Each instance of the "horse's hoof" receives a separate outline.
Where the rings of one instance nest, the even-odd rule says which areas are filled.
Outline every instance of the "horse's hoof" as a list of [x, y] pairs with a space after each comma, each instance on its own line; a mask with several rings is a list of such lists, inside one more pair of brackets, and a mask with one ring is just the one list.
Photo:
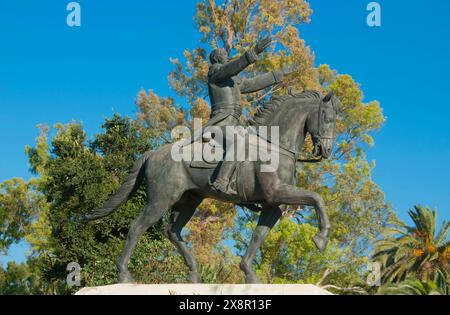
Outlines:
[[323, 253], [326, 249], [328, 241], [328, 239], [319, 235], [317, 235], [313, 237], [313, 241], [319, 251]]
[[190, 282], [194, 284], [199, 283], [201, 283], [201, 275], [197, 272], [189, 272], [189, 276], [188, 277]]
[[119, 273], [119, 283], [122, 284], [128, 284], [135, 283], [135, 281], [132, 276], [129, 272], [121, 272], [123, 273]]

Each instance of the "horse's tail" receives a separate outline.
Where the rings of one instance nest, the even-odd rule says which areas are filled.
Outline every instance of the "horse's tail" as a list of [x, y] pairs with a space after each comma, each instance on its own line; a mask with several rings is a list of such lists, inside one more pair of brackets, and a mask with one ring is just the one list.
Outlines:
[[133, 166], [124, 182], [115, 195], [112, 196], [102, 207], [95, 210], [90, 214], [84, 217], [84, 221], [91, 221], [103, 218], [111, 214], [119, 208], [123, 204], [130, 199], [140, 186], [142, 184], [145, 172], [145, 167], [152, 151], [149, 151], [144, 154]]

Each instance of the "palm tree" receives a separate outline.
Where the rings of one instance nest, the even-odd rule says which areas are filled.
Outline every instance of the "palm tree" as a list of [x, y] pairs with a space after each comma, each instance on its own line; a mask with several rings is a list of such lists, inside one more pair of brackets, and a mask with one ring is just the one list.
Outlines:
[[373, 258], [381, 263], [383, 267], [382, 272], [382, 278], [383, 282], [400, 282], [409, 277], [414, 277], [420, 279], [424, 282], [435, 280], [439, 272], [443, 274], [445, 279], [449, 279], [450, 240], [448, 242], [448, 236], [450, 228], [450, 222], [444, 221], [439, 231], [436, 231], [437, 223], [437, 211], [417, 205], [414, 209], [409, 211], [409, 215], [413, 221], [415, 226], [411, 228], [402, 222], [397, 222], [396, 226], [387, 228], [385, 232], [386, 236], [375, 243], [375, 253]]
[[394, 283], [390, 283], [380, 288], [377, 294], [380, 295], [450, 295], [450, 285], [446, 281], [445, 277], [442, 272], [438, 272], [435, 280], [433, 281], [430, 280], [425, 282], [415, 278], [409, 278], [402, 282], [396, 284]]

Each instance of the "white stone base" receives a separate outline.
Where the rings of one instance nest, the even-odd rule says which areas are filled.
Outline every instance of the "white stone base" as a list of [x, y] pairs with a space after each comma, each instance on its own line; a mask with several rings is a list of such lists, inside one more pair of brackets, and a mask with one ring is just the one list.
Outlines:
[[250, 285], [245, 284], [241, 285], [216, 284], [218, 285], [204, 284], [172, 284], [150, 285], [128, 284], [118, 284], [116, 285], [106, 286], [100, 287], [84, 288], [76, 293], [76, 295], [223, 295], [227, 296], [232, 295], [254, 295], [258, 296], [271, 295], [331, 295], [333, 294], [314, 285], [301, 285], [297, 284], [291, 285], [264, 285], [266, 284]]

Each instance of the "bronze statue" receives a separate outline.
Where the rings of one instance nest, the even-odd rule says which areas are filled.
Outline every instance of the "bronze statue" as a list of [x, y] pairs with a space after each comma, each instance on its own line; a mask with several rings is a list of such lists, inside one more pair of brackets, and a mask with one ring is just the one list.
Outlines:
[[[194, 167], [187, 161], [175, 161], [170, 154], [174, 144], [167, 145], [154, 152], [147, 152], [136, 163], [118, 192], [107, 201], [104, 206], [85, 217], [87, 221], [96, 220], [110, 215], [129, 199], [141, 184], [145, 183], [148, 202], [142, 213], [131, 226], [124, 249], [117, 262], [120, 283], [133, 282], [132, 277], [128, 270], [128, 262], [138, 240], [147, 229], [158, 222], [166, 211], [171, 210], [171, 216], [166, 235], [178, 249], [190, 270], [189, 276], [190, 282], [197, 283], [201, 281], [195, 258], [181, 236], [181, 231], [191, 219], [200, 204], [206, 197], [243, 206], [260, 213], [259, 221], [240, 266], [245, 274], [247, 283], [258, 283], [258, 279], [251, 267], [257, 251], [271, 230], [281, 217], [283, 205], [302, 205], [314, 207], [317, 213], [320, 232], [312, 239], [320, 251], [325, 251], [328, 239], [330, 226], [323, 199], [316, 193], [296, 187], [296, 166], [307, 133], [311, 134], [315, 148], [314, 155], [318, 158], [330, 158], [334, 145], [336, 119], [341, 110], [341, 102], [331, 94], [325, 97], [313, 90], [297, 94], [291, 92], [287, 95], [275, 97], [260, 108], [251, 121], [253, 126], [279, 127], [280, 142], [268, 144], [279, 152], [279, 167], [271, 172], [261, 172], [261, 166], [268, 162], [259, 161], [225, 162], [221, 167], [218, 178], [213, 188], [211, 180], [216, 172], [217, 164], [210, 168]], [[211, 68], [209, 74], [209, 88], [212, 107], [212, 119], [206, 126], [218, 126], [237, 125], [241, 114], [240, 101], [240, 93], [253, 92], [281, 81], [284, 75], [293, 71], [289, 68], [285, 68], [281, 71], [265, 74], [254, 79], [240, 79], [236, 76], [249, 65], [256, 61], [256, 56], [269, 45], [270, 40], [264, 39], [252, 49], [236, 60], [228, 62], [226, 54], [223, 50], [215, 50], [211, 55]], [[229, 184], [232, 175], [235, 185], [231, 190]]]
[[[252, 79], [243, 78], [239, 78], [238, 75], [249, 66], [257, 61], [259, 55], [271, 44], [271, 38], [264, 38], [257, 43], [254, 48], [250, 50], [235, 60], [229, 61], [227, 52], [221, 48], [215, 49], [210, 55], [210, 62], [211, 64], [208, 75], [208, 83], [209, 95], [211, 103], [211, 118], [205, 127], [206, 131], [209, 126], [216, 126], [220, 127], [241, 125], [240, 118], [242, 114], [241, 94], [252, 93], [262, 90], [271, 86], [282, 82], [285, 75], [289, 74], [295, 71], [295, 67], [287, 67], [279, 70], [264, 74]], [[219, 172], [215, 180], [212, 185], [218, 192], [222, 192], [226, 194], [236, 194], [237, 192], [230, 187], [229, 183], [235, 164], [233, 161], [228, 161], [225, 159], [219, 166]], [[234, 144], [228, 138], [225, 138], [225, 149]]]

